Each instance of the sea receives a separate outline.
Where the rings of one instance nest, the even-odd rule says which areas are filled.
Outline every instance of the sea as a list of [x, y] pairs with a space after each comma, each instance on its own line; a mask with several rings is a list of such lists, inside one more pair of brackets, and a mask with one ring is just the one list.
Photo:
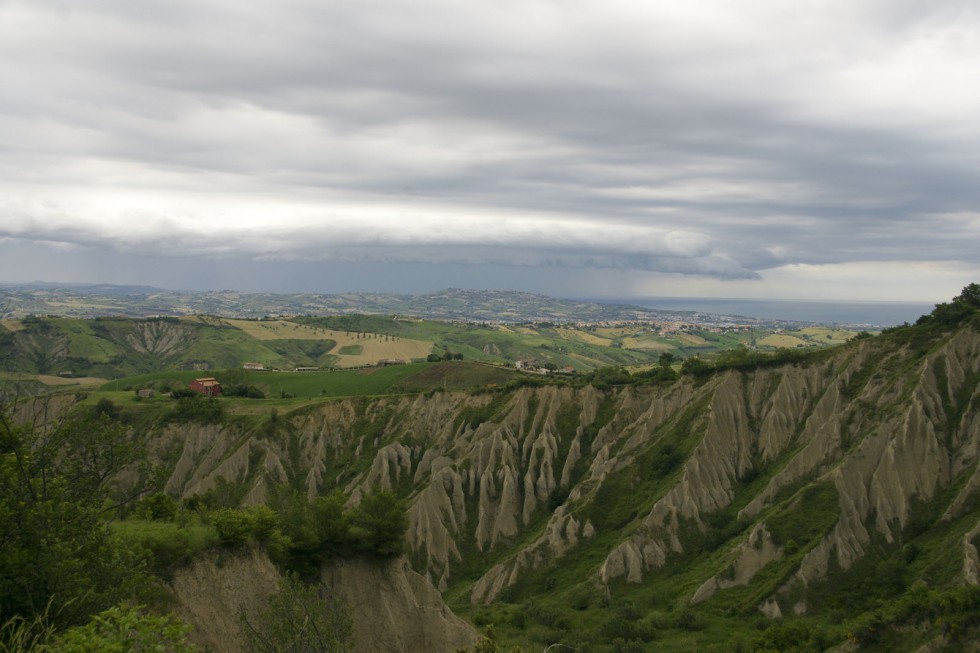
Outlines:
[[700, 298], [651, 298], [622, 300], [620, 302], [653, 309], [684, 311], [696, 311], [720, 315], [737, 315], [762, 319], [782, 320], [870, 327], [885, 327], [899, 325], [905, 322], [913, 323], [922, 315], [933, 311], [934, 304], [911, 302], [846, 301], [812, 301]]

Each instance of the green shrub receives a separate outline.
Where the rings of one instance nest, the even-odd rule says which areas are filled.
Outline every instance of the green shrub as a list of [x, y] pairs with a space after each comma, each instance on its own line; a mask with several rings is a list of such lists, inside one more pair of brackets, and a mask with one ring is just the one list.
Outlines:
[[174, 617], [150, 615], [132, 607], [113, 607], [93, 617], [87, 625], [72, 628], [56, 639], [50, 649], [51, 653], [90, 653], [94, 651], [106, 653], [193, 653], [196, 649], [186, 639], [189, 628]]
[[47, 610], [45, 612], [28, 619], [18, 615], [13, 616], [0, 625], [0, 653], [17, 653], [39, 651], [43, 651], [53, 637], [55, 630], [51, 624]]
[[234, 385], [223, 386], [223, 396], [248, 398], [257, 399], [264, 399], [266, 396], [264, 392], [254, 385], [248, 384], [232, 384]]
[[365, 495], [350, 517], [350, 531], [355, 549], [385, 557], [398, 555], [404, 551], [404, 536], [408, 526], [408, 519], [404, 503], [394, 494], [381, 491]]
[[681, 630], [690, 631], [698, 631], [703, 630], [706, 626], [704, 619], [701, 615], [689, 608], [685, 608], [680, 611], [674, 616], [673, 623], [674, 627]]
[[243, 509], [233, 508], [225, 508], [214, 511], [211, 515], [210, 519], [216, 530], [221, 544], [230, 547], [240, 546], [250, 541], [266, 544], [273, 544], [277, 554], [281, 554], [283, 548], [288, 548], [289, 545], [279, 527], [278, 515], [268, 506], [258, 505]]
[[157, 575], [168, 578], [176, 568], [189, 564], [198, 553], [218, 545], [219, 539], [215, 529], [211, 525], [195, 524], [184, 526], [172, 522], [141, 520], [124, 520], [113, 523], [113, 530], [119, 540], [148, 560], [149, 567]]
[[252, 519], [245, 511], [232, 508], [222, 508], [211, 513], [210, 519], [217, 531], [221, 544], [231, 547], [241, 546], [249, 540], [252, 534]]
[[177, 399], [174, 408], [169, 412], [168, 416], [171, 421], [182, 422], [195, 422], [207, 424], [214, 423], [220, 423], [224, 418], [224, 408], [217, 398], [211, 397], [204, 397], [193, 391], [189, 391], [194, 394], [190, 396], [182, 396]]
[[179, 507], [178, 503], [170, 496], [163, 492], [159, 492], [141, 500], [137, 506], [135, 513], [141, 517], [153, 520], [168, 521], [173, 521], [177, 514]]
[[323, 561], [338, 555], [347, 555], [351, 549], [350, 514], [344, 509], [345, 497], [339, 491], [327, 496], [317, 497], [311, 501], [298, 492], [282, 494], [273, 500], [278, 512], [283, 533], [291, 540], [292, 545], [280, 562], [302, 574], [309, 574]]

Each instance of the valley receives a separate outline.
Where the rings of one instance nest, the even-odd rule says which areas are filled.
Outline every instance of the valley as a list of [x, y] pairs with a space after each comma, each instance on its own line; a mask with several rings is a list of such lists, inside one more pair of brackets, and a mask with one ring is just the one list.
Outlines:
[[[872, 337], [811, 328], [778, 337], [823, 339], [838, 346], [764, 350], [736, 345], [712, 355], [663, 366], [658, 355], [709, 342], [714, 333], [684, 333], [683, 344], [649, 348], [648, 370], [600, 367], [570, 375], [529, 374], [473, 356], [465, 338], [515, 334], [530, 340], [507, 351], [505, 338], [493, 341], [503, 354], [551, 337], [584, 348], [614, 338], [631, 356], [643, 353], [641, 327], [507, 327], [507, 331], [366, 316], [247, 322], [210, 318], [153, 321], [112, 319], [99, 340], [100, 327], [54, 317], [7, 332], [39, 350], [39, 339], [63, 337], [93, 357], [129, 343], [131, 361], [180, 363], [180, 348], [203, 351], [204, 334], [213, 329], [228, 351], [270, 343], [312, 358], [309, 344], [372, 341], [394, 346], [403, 339], [465, 353], [463, 359], [311, 372], [228, 370], [239, 383], [261, 385], [267, 398], [167, 396], [167, 387], [185, 386], [200, 370], [160, 370], [89, 386], [55, 386], [41, 401], [62, 411], [96, 411], [138, 438], [180, 520], [169, 522], [167, 540], [190, 528], [213, 533], [215, 511], [281, 504], [281, 496], [340, 497], [351, 510], [378, 491], [404, 505], [403, 563], [416, 595], [438, 599], [472, 626], [450, 620], [432, 630], [448, 633], [433, 650], [449, 650], [490, 631], [499, 650], [539, 650], [558, 643], [584, 651], [973, 650], [980, 626], [980, 307], [956, 300], [919, 321]], [[184, 563], [171, 563], [163, 579], [210, 573], [216, 535], [207, 535]], [[248, 563], [268, 570], [278, 555], [274, 539], [256, 536]], [[335, 562], [318, 580], [328, 586], [361, 562]], [[203, 624], [200, 604], [176, 599], [185, 621]], [[119, 516], [139, 530], [147, 517], [125, 511]], [[134, 469], [116, 476], [120, 489], [140, 477]], [[153, 397], [138, 397], [139, 389], [155, 389]], [[247, 583], [234, 596], [252, 595]]]

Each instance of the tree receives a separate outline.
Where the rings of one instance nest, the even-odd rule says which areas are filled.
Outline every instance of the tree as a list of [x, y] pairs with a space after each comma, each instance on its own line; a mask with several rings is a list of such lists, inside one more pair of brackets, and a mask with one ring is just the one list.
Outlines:
[[323, 560], [346, 552], [350, 544], [350, 516], [344, 509], [345, 497], [338, 491], [326, 496], [322, 496], [309, 500], [305, 495], [298, 492], [284, 492], [274, 497], [275, 506], [280, 516], [283, 532], [291, 540], [290, 567], [305, 573], [312, 573]]
[[975, 308], [980, 308], [980, 284], [972, 283], [964, 287], [959, 295], [952, 300], [955, 302], [961, 302]]
[[954, 326], [973, 316], [980, 307], [980, 284], [972, 283], [964, 287], [959, 295], [955, 296], [952, 301], [937, 304], [931, 314], [922, 316], [917, 320], [916, 325], [932, 323], [948, 326]]
[[140, 450], [133, 437], [120, 424], [103, 415], [82, 414], [55, 427], [39, 428], [15, 424], [9, 416], [0, 412], [0, 622], [16, 617], [31, 619], [44, 614], [54, 626], [71, 625], [118, 602], [143, 580], [141, 560], [112, 537], [106, 523], [113, 507], [136, 497], [136, 493], [112, 486], [116, 474], [133, 463]]
[[392, 493], [381, 491], [365, 495], [351, 516], [351, 536], [355, 544], [360, 550], [382, 556], [393, 556], [402, 553], [404, 546], [404, 538], [408, 525], [408, 519], [403, 502]]
[[711, 369], [710, 365], [701, 360], [698, 356], [685, 359], [680, 370], [684, 374], [688, 374], [696, 376], [702, 376], [710, 373]]

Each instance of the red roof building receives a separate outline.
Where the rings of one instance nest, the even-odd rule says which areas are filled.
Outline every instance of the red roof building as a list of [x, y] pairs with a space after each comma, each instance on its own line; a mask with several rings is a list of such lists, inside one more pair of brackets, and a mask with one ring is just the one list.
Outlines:
[[210, 397], [214, 397], [221, 396], [222, 389], [220, 383], [213, 377], [197, 378], [189, 384], [189, 388]]

